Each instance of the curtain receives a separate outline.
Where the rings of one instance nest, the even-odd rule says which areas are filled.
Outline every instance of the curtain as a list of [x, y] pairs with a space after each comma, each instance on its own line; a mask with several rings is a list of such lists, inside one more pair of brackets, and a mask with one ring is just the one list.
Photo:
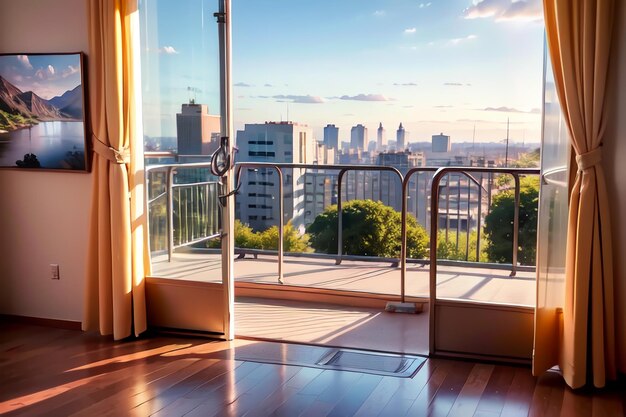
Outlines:
[[94, 153], [92, 167], [92, 201], [86, 279], [86, 290], [83, 330], [99, 330], [102, 335], [112, 335], [117, 340], [146, 331], [147, 326], [145, 300], [144, 277], [149, 268], [144, 222], [143, 156], [139, 108], [134, 101], [138, 98], [136, 70], [138, 37], [136, 0], [89, 0], [89, 24], [90, 48], [88, 59], [90, 118]]
[[613, 20], [614, 0], [544, 0], [544, 7], [547, 39], [557, 91], [575, 155], [575, 164], [571, 167], [576, 171], [570, 194], [565, 269], [565, 297], [563, 309], [543, 309], [538, 305], [535, 327], [535, 348], [533, 360], [533, 371], [536, 376], [558, 363], [568, 386], [575, 388], [591, 383], [597, 387], [603, 387], [607, 381], [617, 378], [613, 282], [613, 271], [609, 206], [602, 162], [602, 143], [616, 138], [605, 138], [605, 117], [604, 106]]

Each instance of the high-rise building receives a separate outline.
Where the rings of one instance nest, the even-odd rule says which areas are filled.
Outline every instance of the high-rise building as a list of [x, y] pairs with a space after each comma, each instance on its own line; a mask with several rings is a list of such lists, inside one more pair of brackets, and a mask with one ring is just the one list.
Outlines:
[[402, 151], [405, 149], [406, 145], [405, 140], [406, 136], [406, 132], [401, 122], [396, 133], [396, 148], [398, 151]]
[[387, 144], [386, 142], [385, 131], [381, 122], [378, 129], [377, 130], [377, 149], [380, 153], [381, 152], [383, 151]]
[[321, 142], [317, 142], [315, 149], [314, 163], [322, 165], [331, 165], [335, 163], [337, 153], [336, 149], [328, 146]]
[[366, 146], [368, 142], [368, 131], [366, 127], [361, 124], [356, 125], [351, 128], [351, 133], [350, 148], [353, 149], [366, 150]]
[[334, 148], [336, 152], [339, 148], [338, 137], [338, 128], [333, 124], [328, 124], [324, 129], [324, 137], [323, 141], [324, 145], [328, 148]]
[[197, 104], [192, 101], [188, 104], [182, 104], [181, 113], [176, 114], [178, 153], [180, 155], [210, 155], [219, 147], [220, 127], [220, 116], [212, 115], [208, 114], [208, 106], [203, 104]]
[[441, 133], [438, 135], [432, 135], [432, 152], [451, 152], [451, 145], [450, 136]]
[[[310, 164], [314, 162], [316, 144], [313, 138], [312, 131], [308, 126], [290, 122], [267, 122], [263, 124], [246, 124], [244, 130], [237, 132], [236, 144], [239, 149], [239, 160], [243, 162], [265, 162]], [[263, 230], [277, 223], [279, 216], [279, 182], [277, 172], [272, 169], [251, 169], [243, 169], [241, 180], [241, 188], [236, 200], [236, 210], [239, 219], [256, 230]], [[304, 169], [294, 169], [283, 172], [283, 220], [285, 225], [290, 219], [295, 229], [304, 232], [304, 191], [303, 182]]]

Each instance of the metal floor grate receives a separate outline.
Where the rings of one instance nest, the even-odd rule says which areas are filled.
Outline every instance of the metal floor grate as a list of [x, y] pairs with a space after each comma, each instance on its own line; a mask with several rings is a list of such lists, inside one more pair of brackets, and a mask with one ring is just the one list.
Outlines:
[[322, 357], [316, 364], [321, 367], [331, 369], [353, 371], [389, 376], [404, 377], [411, 377], [419, 368], [424, 363], [426, 359], [421, 357], [370, 352], [358, 351], [346, 349], [335, 349]]

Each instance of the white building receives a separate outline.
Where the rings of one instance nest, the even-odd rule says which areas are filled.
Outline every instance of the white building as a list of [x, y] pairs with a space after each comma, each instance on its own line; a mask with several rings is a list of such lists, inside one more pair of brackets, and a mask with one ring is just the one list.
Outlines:
[[381, 152], [383, 151], [387, 144], [387, 142], [385, 134], [386, 132], [381, 122], [378, 129], [377, 130], [377, 149], [380, 153]]
[[353, 149], [366, 150], [366, 146], [368, 143], [368, 130], [362, 123], [357, 125], [351, 128], [351, 133], [350, 148]]
[[216, 150], [219, 144], [220, 130], [220, 116], [208, 114], [208, 105], [191, 102], [188, 104], [183, 104], [181, 112], [176, 115], [178, 155], [210, 155]]
[[441, 133], [438, 135], [432, 135], [432, 152], [451, 152], [451, 143], [450, 136]]
[[[312, 131], [308, 126], [290, 122], [267, 122], [263, 124], [246, 124], [244, 130], [237, 132], [236, 144], [239, 149], [238, 160], [242, 162], [265, 162], [310, 164], [314, 162], [316, 144], [313, 138]], [[243, 169], [241, 180], [241, 189], [236, 198], [237, 217], [243, 222], [249, 224], [254, 230], [263, 230], [277, 224], [279, 216], [279, 188], [278, 175], [274, 169]], [[304, 233], [304, 168], [283, 171], [283, 220], [285, 225], [290, 219], [297, 230]]]
[[396, 133], [396, 147], [397, 151], [404, 151], [404, 150], [406, 146], [407, 145], [405, 141], [406, 137], [406, 132], [401, 122]]

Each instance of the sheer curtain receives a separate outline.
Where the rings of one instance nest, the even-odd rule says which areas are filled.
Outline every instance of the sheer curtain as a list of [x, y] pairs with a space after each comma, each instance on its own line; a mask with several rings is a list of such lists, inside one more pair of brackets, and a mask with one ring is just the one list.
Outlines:
[[139, 108], [136, 104], [138, 85], [137, 69], [138, 35], [137, 0], [89, 0], [89, 24], [90, 48], [88, 59], [90, 117], [94, 155], [92, 168], [93, 188], [87, 267], [87, 278], [83, 330], [99, 330], [101, 334], [112, 334], [116, 340], [142, 333], [147, 328], [146, 317], [144, 277], [149, 267], [144, 222], [143, 150]]
[[544, 0], [544, 7], [547, 38], [557, 91], [577, 162], [570, 168], [577, 171], [570, 193], [565, 270], [565, 296], [562, 316], [557, 309], [545, 309], [538, 303], [535, 330], [535, 347], [532, 370], [536, 375], [557, 364], [561, 367], [565, 381], [574, 389], [591, 382], [597, 387], [603, 387], [607, 380], [616, 379], [616, 366], [615, 319], [610, 218], [602, 158], [602, 143], [618, 139], [605, 136], [605, 93], [611, 43], [614, 2], [610, 0]]

